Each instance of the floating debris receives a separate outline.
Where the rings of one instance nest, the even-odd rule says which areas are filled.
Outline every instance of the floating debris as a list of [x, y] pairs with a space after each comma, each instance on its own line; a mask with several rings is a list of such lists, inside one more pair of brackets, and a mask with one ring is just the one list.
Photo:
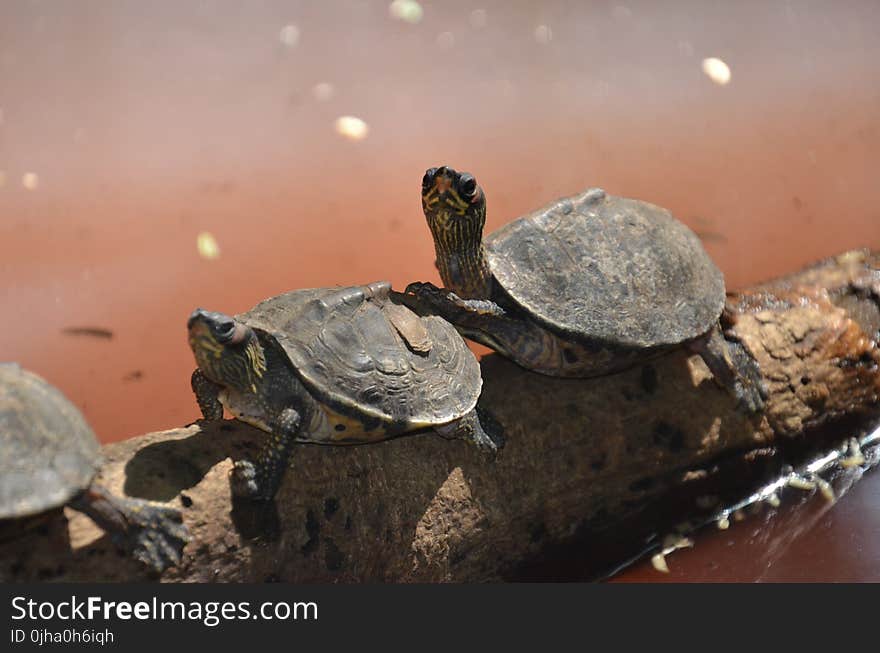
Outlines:
[[133, 370], [125, 375], [122, 380], [127, 382], [131, 381], [138, 381], [142, 379], [144, 375], [143, 371], [139, 370]]
[[443, 32], [438, 35], [436, 41], [438, 46], [443, 49], [450, 49], [454, 47], [455, 43], [455, 37], [453, 33], [446, 31], [448, 32]]
[[851, 438], [848, 443], [848, 447], [846, 451], [846, 456], [840, 458], [839, 463], [842, 468], [846, 469], [863, 465], [866, 461], [865, 457], [861, 450], [858, 440], [855, 438]]
[[662, 573], [669, 573], [670, 571], [666, 562], [665, 555], [662, 553], [658, 553], [653, 555], [651, 559], [651, 563], [655, 570]]
[[816, 483], [808, 478], [794, 474], [793, 473], [789, 479], [788, 477], [787, 483], [789, 487], [805, 491], [812, 491], [816, 489]]
[[314, 98], [320, 102], [325, 102], [330, 100], [335, 94], [335, 89], [332, 84], [325, 82], [320, 82], [313, 87], [312, 92]]
[[[781, 504], [780, 498], [776, 493], [772, 493], [771, 495], [767, 497], [766, 501], [771, 507], [775, 508], [779, 508]], [[757, 505], [759, 504], [754, 504]]]
[[469, 20], [471, 26], [475, 29], [481, 29], [487, 25], [487, 12], [482, 9], [475, 9], [470, 13]]
[[711, 57], [702, 60], [702, 71], [715, 83], [722, 86], [728, 84], [731, 79], [731, 71], [729, 67], [722, 59]]
[[22, 180], [22, 184], [24, 188], [30, 191], [33, 191], [37, 189], [39, 185], [39, 179], [37, 174], [32, 172], [28, 172], [23, 175]]
[[536, 42], [542, 45], [548, 44], [553, 39], [553, 35], [552, 30], [548, 25], [540, 25], [535, 28], [534, 37]]
[[368, 135], [369, 129], [368, 125], [362, 119], [352, 116], [341, 116], [335, 122], [335, 129], [338, 134], [348, 139], [357, 141], [365, 139]]
[[296, 46], [299, 40], [300, 34], [299, 28], [293, 24], [288, 24], [281, 29], [279, 35], [279, 39], [284, 46], [291, 48]]
[[420, 22], [424, 13], [422, 6], [414, 0], [395, 0], [389, 4], [389, 13], [394, 18], [412, 24], [416, 24]]
[[836, 499], [835, 493], [833, 488], [829, 482], [822, 478], [817, 476], [815, 481], [822, 496], [830, 503], [834, 503]]
[[220, 249], [216, 240], [212, 234], [208, 232], [200, 232], [197, 237], [197, 249], [200, 256], [205, 259], [211, 260], [219, 258], [220, 254]]
[[115, 336], [112, 330], [106, 328], [89, 326], [84, 326], [82, 327], [66, 327], [61, 330], [63, 334], [73, 336], [84, 336], [108, 340], [110, 340]]
[[730, 526], [730, 522], [727, 517], [723, 517], [718, 519], [716, 523], [718, 530], [727, 530]]

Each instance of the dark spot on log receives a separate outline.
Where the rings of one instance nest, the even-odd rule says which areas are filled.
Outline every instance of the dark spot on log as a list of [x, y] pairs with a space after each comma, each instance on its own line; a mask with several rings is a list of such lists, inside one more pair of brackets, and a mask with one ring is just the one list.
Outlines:
[[622, 388], [621, 391], [622, 396], [623, 396], [626, 401], [631, 401], [635, 398], [631, 391], [627, 388]]
[[39, 525], [35, 528], [36, 533], [41, 536], [45, 537], [49, 535], [49, 531], [48, 524], [43, 523]]
[[641, 385], [645, 392], [649, 394], [653, 394], [656, 392], [658, 385], [657, 375], [656, 370], [653, 365], [646, 365], [642, 367], [641, 374]]
[[655, 444], [666, 447], [670, 452], [675, 453], [681, 451], [684, 446], [685, 437], [682, 431], [664, 421], [660, 421], [655, 424], [653, 435], [653, 440]]
[[180, 499], [182, 504], [185, 508], [189, 508], [193, 506], [193, 501], [189, 496], [185, 494], [181, 494]]
[[464, 561], [467, 557], [466, 551], [462, 550], [452, 550], [449, 556], [450, 564], [456, 565]]
[[574, 363], [578, 361], [578, 357], [576, 352], [567, 348], [563, 348], [563, 357], [567, 363]]
[[350, 515], [348, 515], [345, 522], [344, 528], [347, 532], [352, 530], [352, 519]]
[[811, 380], [809, 376], [802, 376], [801, 379], [801, 383], [802, 385], [806, 385], [810, 383]]
[[39, 580], [47, 580], [53, 578], [55, 574], [54, 570], [50, 568], [40, 568], [38, 571], [37, 576]]
[[547, 535], [547, 531], [546, 526], [544, 522], [539, 523], [535, 524], [530, 528], [530, 541], [533, 543], [537, 543], [541, 540]]
[[328, 497], [330, 498], [325, 499], [324, 506], [324, 515], [326, 519], [330, 519], [337, 511], [339, 507], [339, 502], [337, 498], [333, 497]]
[[209, 554], [210, 550], [210, 548], [208, 544], [202, 544], [197, 550], [197, 555], [205, 555]]
[[392, 529], [388, 528], [385, 533], [385, 541], [389, 543], [393, 541], [393, 533]]
[[646, 491], [652, 488], [655, 484], [655, 479], [648, 477], [644, 477], [634, 482], [629, 485], [629, 490], [633, 492], [640, 493]]
[[281, 583], [281, 578], [277, 573], [273, 573], [266, 576], [263, 581], [265, 583]]
[[343, 424], [339, 423], [334, 426], [334, 428], [337, 432], [341, 432], [346, 430], [346, 426]]
[[19, 575], [24, 569], [24, 564], [20, 561], [15, 561], [10, 567], [10, 572], [15, 576]]
[[313, 510], [309, 509], [306, 514], [305, 528], [306, 532], [309, 537], [308, 541], [301, 547], [301, 551], [304, 556], [308, 556], [317, 549], [319, 542], [320, 525]]
[[566, 404], [565, 409], [566, 414], [571, 417], [577, 417], [580, 413], [580, 409], [577, 405], [573, 403], [568, 403], [570, 404]]
[[226, 432], [232, 431], [235, 428], [230, 424], [225, 422], [219, 426], [220, 430]]
[[333, 540], [329, 538], [325, 540], [325, 566], [330, 571], [337, 571], [342, 568], [345, 560], [345, 556], [335, 544]]
[[607, 454], [602, 453], [590, 462], [590, 467], [595, 471], [601, 471], [605, 467], [607, 459]]

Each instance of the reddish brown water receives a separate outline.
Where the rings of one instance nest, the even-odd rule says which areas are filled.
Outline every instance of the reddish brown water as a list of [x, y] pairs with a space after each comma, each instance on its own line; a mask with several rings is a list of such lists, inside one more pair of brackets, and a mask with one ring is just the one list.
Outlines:
[[[386, 2], [311, 3], [300, 8], [277, 0], [246, 7], [236, 3], [6, 3], [0, 11], [0, 312], [4, 320], [0, 359], [13, 359], [45, 376], [73, 398], [105, 442], [185, 423], [198, 416], [187, 382], [193, 365], [184, 334], [186, 317], [196, 305], [233, 313], [289, 288], [435, 278], [431, 243], [420, 212], [419, 183], [425, 167], [446, 163], [474, 172], [488, 193], [491, 229], [556, 197], [594, 185], [666, 206], [700, 233], [732, 286], [748, 284], [850, 247], [880, 247], [877, 164], [880, 141], [880, 5], [871, 2], [813, 3], [622, 3], [426, 2], [418, 25], [391, 18]], [[370, 127], [364, 140], [345, 139], [333, 129], [336, 118], [357, 115]], [[716, 85], [700, 68], [705, 57], [721, 57], [733, 72], [729, 85]], [[199, 257], [195, 239], [203, 230], [215, 235], [221, 255], [213, 261]], [[70, 326], [111, 330], [113, 338], [63, 333]], [[331, 84], [333, 97], [319, 99], [318, 84]]]

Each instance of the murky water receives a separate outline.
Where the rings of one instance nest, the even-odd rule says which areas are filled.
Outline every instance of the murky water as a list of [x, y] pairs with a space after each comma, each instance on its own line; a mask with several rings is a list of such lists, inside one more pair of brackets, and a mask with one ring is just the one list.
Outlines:
[[[238, 3], [81, 3], [7, 2], [0, 10], [0, 315], [5, 319], [0, 354], [44, 375], [73, 399], [105, 442], [186, 423], [198, 416], [187, 382], [193, 365], [185, 336], [185, 318], [196, 305], [236, 313], [272, 294], [295, 287], [436, 278], [432, 247], [419, 205], [419, 183], [425, 167], [445, 163], [474, 172], [487, 192], [490, 229], [554, 198], [594, 185], [666, 206], [701, 234], [732, 287], [748, 284], [852, 247], [880, 247], [877, 164], [880, 141], [880, 5], [872, 2], [736, 4], [624, 2], [422, 2], [420, 20], [394, 18], [385, 2], [305, 3], [299, 6], [277, 0], [245, 8]], [[715, 57], [727, 64], [729, 81], [714, 68], [703, 60]]]

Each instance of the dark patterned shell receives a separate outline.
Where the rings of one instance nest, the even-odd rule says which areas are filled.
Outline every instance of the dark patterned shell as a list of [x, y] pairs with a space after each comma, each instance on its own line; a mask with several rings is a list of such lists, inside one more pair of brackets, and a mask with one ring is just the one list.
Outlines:
[[40, 377], [13, 364], [0, 364], [0, 519], [33, 515], [64, 504], [90, 485], [100, 463], [99, 445], [93, 432], [79, 411], [63, 394]]
[[599, 189], [591, 189], [511, 222], [485, 238], [492, 272], [508, 295], [538, 321], [563, 334], [612, 345], [637, 348], [677, 344], [707, 332], [717, 321], [723, 309], [725, 292], [723, 276], [703, 248], [696, 235], [664, 209], [641, 201], [610, 196]]
[[461, 337], [450, 324], [438, 317], [419, 318], [431, 341], [430, 351], [421, 354], [410, 349], [392, 324], [380, 301], [366, 298], [363, 287], [298, 290], [267, 299], [237, 319], [273, 335], [285, 350], [300, 377], [318, 399], [354, 415], [367, 416], [411, 428], [442, 424], [462, 416], [474, 408], [481, 389], [481, 376], [478, 362]]

